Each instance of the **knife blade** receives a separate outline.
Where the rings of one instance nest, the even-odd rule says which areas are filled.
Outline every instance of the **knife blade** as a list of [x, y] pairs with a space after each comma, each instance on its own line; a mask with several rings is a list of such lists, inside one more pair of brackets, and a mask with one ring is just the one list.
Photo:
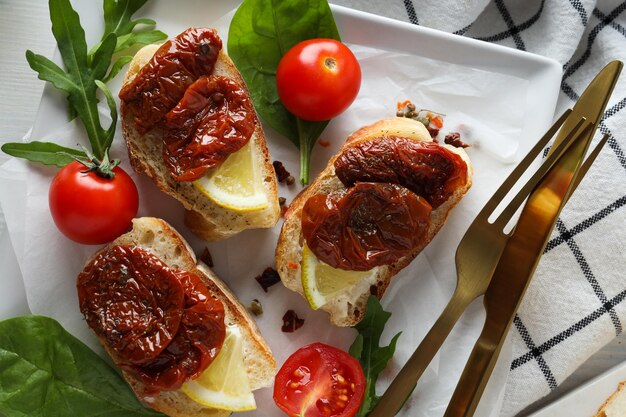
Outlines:
[[493, 369], [513, 319], [545, 248], [560, 212], [584, 174], [580, 169], [583, 160], [623, 66], [620, 61], [613, 61], [603, 68], [580, 97], [556, 138], [553, 148], [560, 143], [568, 130], [583, 116], [594, 124], [594, 128], [571, 147], [558, 163], [530, 195], [497, 266], [484, 298], [486, 317], [483, 329], [474, 347], [443, 417], [471, 417], [474, 413]]

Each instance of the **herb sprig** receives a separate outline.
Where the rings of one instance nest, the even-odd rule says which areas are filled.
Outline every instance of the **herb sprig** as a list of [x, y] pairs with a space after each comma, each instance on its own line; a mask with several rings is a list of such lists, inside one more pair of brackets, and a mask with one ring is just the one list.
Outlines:
[[276, 69], [281, 58], [291, 47], [304, 40], [315, 38], [329, 38], [341, 40], [327, 0], [286, 0], [279, 2], [268, 0], [244, 0], [233, 17], [229, 28], [228, 45], [229, 54], [241, 72], [248, 85], [256, 109], [263, 120], [278, 132], [286, 137], [300, 149], [300, 181], [304, 186], [309, 180], [310, 155], [315, 143], [329, 122], [312, 122], [299, 119], [288, 111], [282, 104], [279, 98], [276, 85]]
[[376, 394], [375, 387], [378, 376], [385, 368], [395, 352], [397, 341], [402, 332], [396, 334], [391, 340], [388, 346], [380, 347], [380, 339], [387, 321], [389, 320], [391, 313], [384, 310], [379, 301], [375, 296], [370, 296], [367, 303], [367, 308], [365, 316], [354, 328], [359, 332], [349, 350], [350, 354], [360, 361], [364, 373], [366, 378], [366, 387], [363, 401], [356, 417], [366, 417], [376, 405], [380, 397]]
[[[120, 56], [112, 66], [113, 55], [136, 45], [150, 43], [167, 38], [165, 34], [154, 29], [155, 21], [148, 19], [132, 20], [132, 15], [144, 5], [147, 0], [104, 0], [104, 9], [105, 31], [99, 42], [88, 53], [84, 30], [81, 25], [79, 16], [72, 7], [69, 0], [48, 0], [53, 34], [56, 39], [65, 70], [51, 60], [30, 50], [26, 51], [26, 58], [31, 68], [38, 73], [40, 79], [49, 82], [56, 88], [66, 93], [70, 109], [71, 118], [77, 115], [85, 128], [94, 156], [101, 161], [105, 160], [114, 137], [117, 120], [117, 107], [112, 95], [105, 83], [114, 77], [132, 57], [126, 55]], [[49, 142], [34, 141], [29, 143], [16, 142], [4, 144], [1, 149], [7, 154], [48, 165], [64, 166], [74, 159], [87, 159], [87, 155], [79, 150], [65, 147]], [[98, 111], [98, 92], [102, 93], [108, 105], [112, 122], [109, 126], [103, 128]]]

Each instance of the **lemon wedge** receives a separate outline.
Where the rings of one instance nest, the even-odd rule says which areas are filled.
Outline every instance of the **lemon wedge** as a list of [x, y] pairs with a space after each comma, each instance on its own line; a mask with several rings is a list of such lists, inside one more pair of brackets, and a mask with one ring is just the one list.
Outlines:
[[304, 290], [304, 294], [312, 309], [316, 310], [325, 304], [337, 294], [362, 281], [372, 278], [377, 272], [377, 267], [367, 271], [351, 271], [334, 268], [318, 259], [305, 244], [303, 249], [302, 270], [302, 275], [301, 279]]
[[255, 399], [250, 388], [249, 382], [244, 363], [242, 332], [238, 326], [227, 326], [223, 346], [215, 359], [209, 366], [198, 378], [185, 382], [180, 389], [194, 401], [207, 407], [232, 411], [247, 411], [256, 409]]
[[263, 210], [269, 206], [269, 202], [263, 187], [263, 179], [259, 168], [255, 162], [256, 158], [256, 149], [252, 138], [246, 145], [231, 155], [220, 165], [199, 179], [193, 182], [193, 185], [210, 199], [219, 205], [234, 211], [246, 212]]

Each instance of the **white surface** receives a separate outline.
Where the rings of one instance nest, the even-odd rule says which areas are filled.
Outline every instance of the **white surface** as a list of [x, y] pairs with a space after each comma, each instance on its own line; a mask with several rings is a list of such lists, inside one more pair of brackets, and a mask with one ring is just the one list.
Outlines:
[[[21, 2], [14, 0], [2, 1], [2, 13], [0, 13], [0, 35], [9, 41], [0, 51], [0, 112], [0, 141], [5, 142], [22, 136], [28, 129], [32, 115], [39, 99], [39, 92], [43, 83], [37, 80], [23, 59], [24, 50], [29, 48], [45, 55], [50, 55], [52, 40], [49, 31], [49, 24], [47, 17], [45, 1]], [[606, 368], [608, 364], [617, 360], [623, 360], [626, 356], [626, 352], [619, 339], [596, 357], [590, 365], [582, 369], [558, 390], [562, 391], [575, 385]], [[11, 296], [0, 302], [4, 317], [11, 312], [20, 310], [17, 294], [7, 291]], [[0, 295], [5, 294], [6, 285], [13, 275], [11, 269], [5, 267], [6, 263], [0, 257], [0, 273], [2, 277], [3, 287]], [[16, 310], [4, 310], [8, 302], [18, 306]], [[0, 229], [0, 242], [5, 238]], [[7, 254], [2, 250], [1, 255]]]
[[529, 417], [592, 417], [604, 403], [612, 393], [616, 391], [619, 383], [626, 380], [626, 362], [618, 365], [574, 390], [552, 404], [539, 411], [528, 416]]

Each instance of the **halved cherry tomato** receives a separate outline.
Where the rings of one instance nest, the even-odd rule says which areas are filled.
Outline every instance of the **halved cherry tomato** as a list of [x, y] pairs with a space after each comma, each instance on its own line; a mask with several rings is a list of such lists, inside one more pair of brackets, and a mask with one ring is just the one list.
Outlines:
[[314, 343], [300, 349], [290, 356], [280, 369], [275, 379], [274, 390], [274, 400], [278, 406], [291, 417], [351, 417], [355, 415], [359, 408], [363, 398], [366, 383], [362, 369], [358, 361], [347, 353], [334, 347], [321, 343]]
[[332, 39], [319, 38], [307, 40], [297, 44], [288, 51], [281, 59], [278, 65], [276, 76], [278, 94], [284, 106], [292, 113], [302, 119], [312, 121], [322, 121], [331, 119], [346, 110], [356, 97], [360, 88], [361, 80], [361, 72], [359, 63], [349, 48], [340, 42]]
[[138, 206], [138, 194], [136, 186], [128, 174], [119, 167], [113, 167], [114, 179], [103, 178], [93, 171], [84, 173], [88, 168], [76, 161], [65, 166], [57, 173], [52, 182], [49, 191], [49, 205], [54, 222], [60, 231], [70, 239], [82, 244], [100, 244], [112, 241], [130, 228], [131, 221], [137, 212]]

